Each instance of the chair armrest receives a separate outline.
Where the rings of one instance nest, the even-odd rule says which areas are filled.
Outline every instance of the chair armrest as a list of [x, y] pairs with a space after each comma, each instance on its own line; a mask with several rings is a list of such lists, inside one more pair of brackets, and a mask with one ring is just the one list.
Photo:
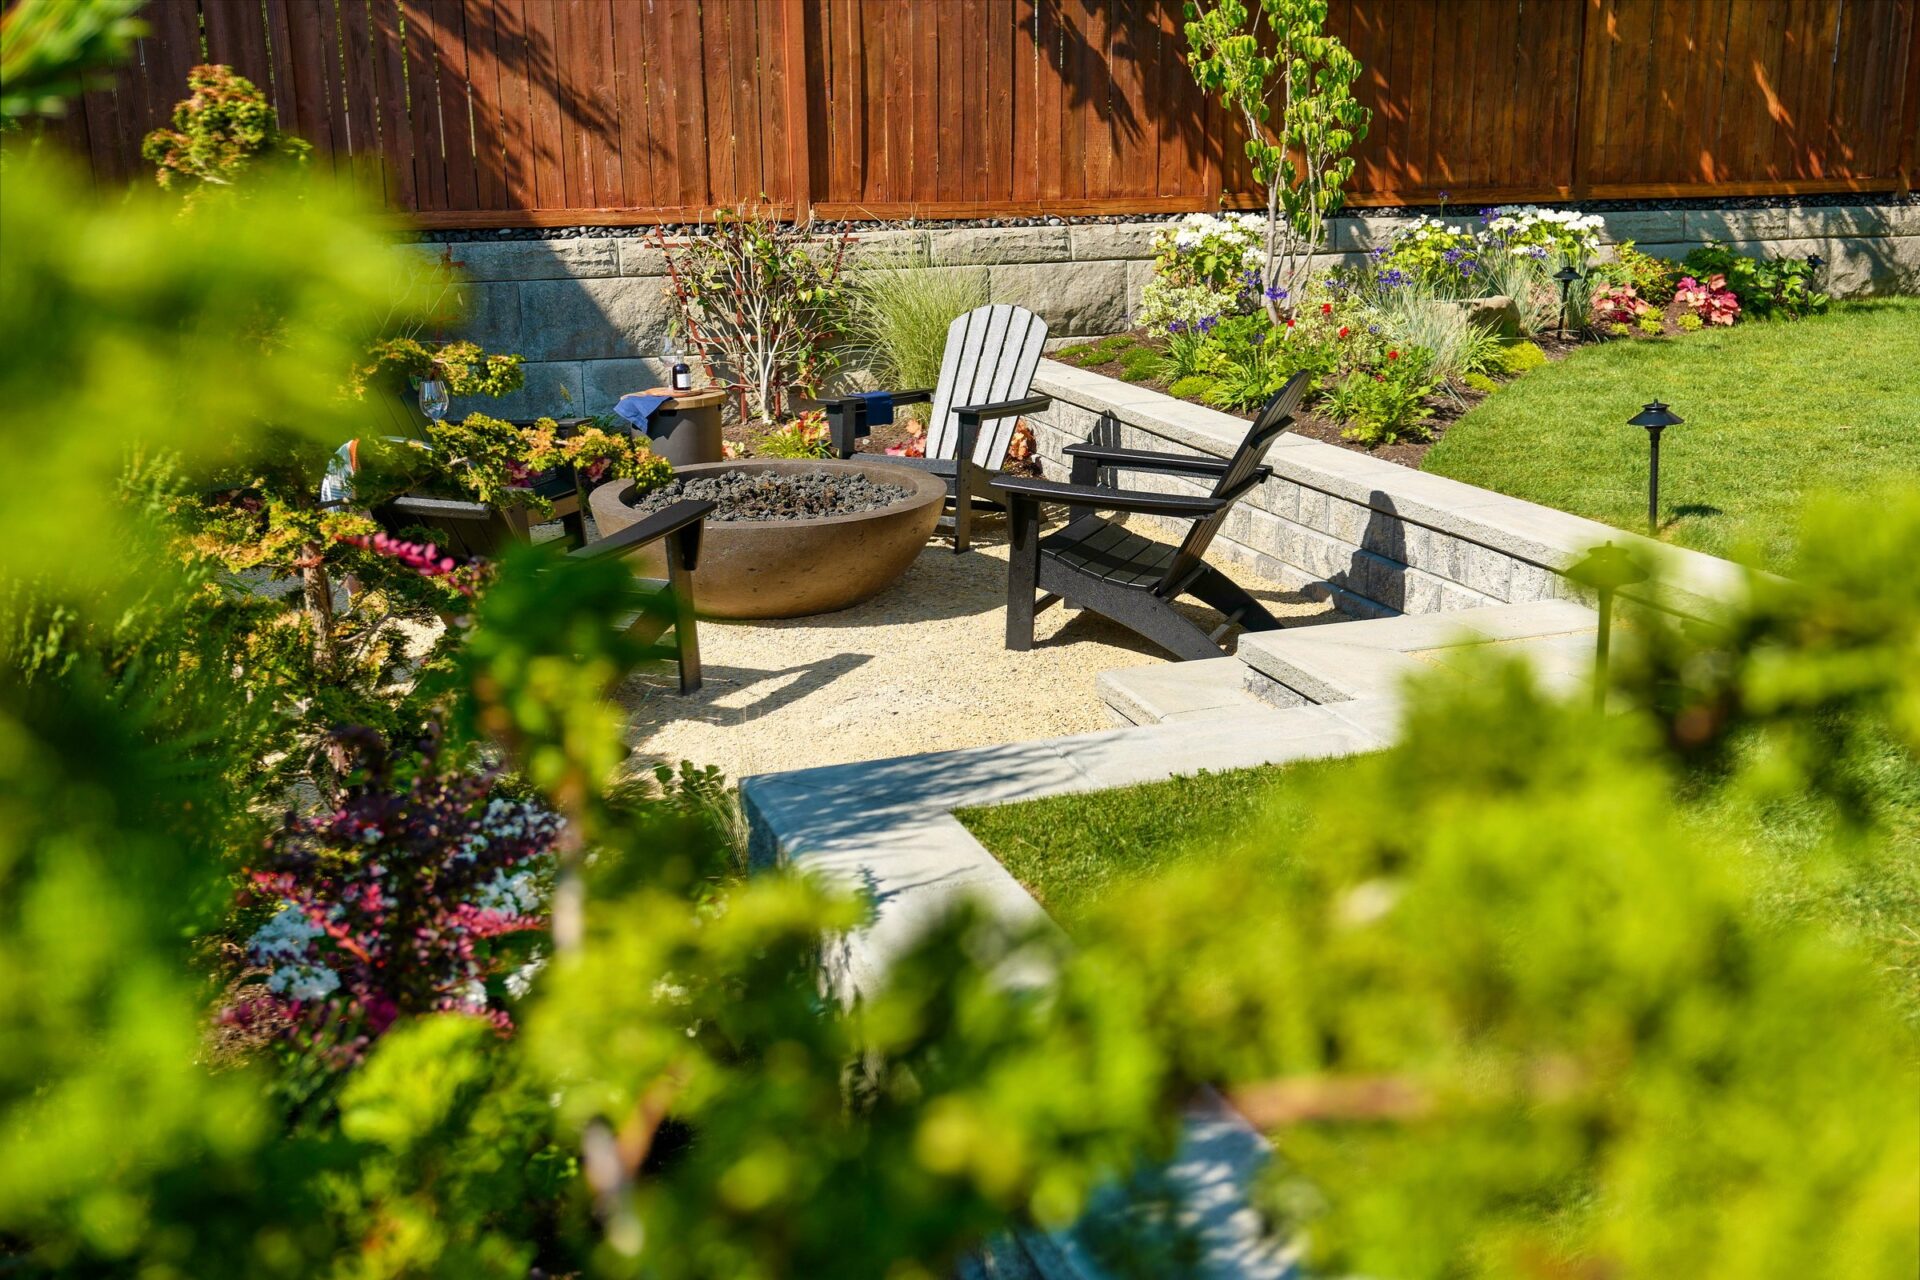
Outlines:
[[[930, 403], [933, 396], [933, 389], [920, 389], [890, 393], [895, 405], [922, 403]], [[853, 403], [862, 402], [865, 393], [856, 393], [851, 395], [819, 400], [819, 405], [825, 409], [837, 409]]]
[[1016, 400], [957, 407], [953, 410], [956, 414], [984, 421], [998, 419], [1045, 410], [1051, 406], [1051, 397], [1043, 395], [1035, 395]]
[[496, 509], [484, 503], [465, 500], [436, 498], [406, 493], [379, 505], [406, 516], [454, 520], [489, 520]]
[[1194, 517], [1210, 515], [1226, 504], [1226, 500], [1206, 495], [1163, 494], [1056, 482], [1029, 478], [1001, 475], [993, 478], [992, 485], [1013, 497], [1036, 501], [1049, 501], [1102, 510]]
[[1089, 442], [1069, 445], [1063, 451], [1068, 458], [1091, 458], [1114, 469], [1157, 471], [1188, 474], [1215, 475], [1223, 473], [1230, 464], [1229, 460], [1200, 455], [1181, 455], [1100, 445]]
[[716, 507], [713, 501], [682, 500], [622, 530], [569, 552], [570, 557], [592, 559], [624, 553], [658, 540], [702, 521]]

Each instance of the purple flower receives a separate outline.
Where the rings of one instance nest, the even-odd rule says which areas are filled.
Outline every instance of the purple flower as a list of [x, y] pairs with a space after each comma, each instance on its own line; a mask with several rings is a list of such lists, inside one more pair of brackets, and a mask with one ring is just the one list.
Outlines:
[[1404, 271], [1397, 267], [1388, 269], [1380, 274], [1378, 278], [1378, 284], [1385, 288], [1398, 288], [1408, 283], [1409, 278]]
[[1380, 333], [1380, 326], [1376, 323], [1368, 324], [1368, 331], [1370, 334], [1377, 335]]
[[1276, 285], [1269, 288], [1263, 293], [1267, 300], [1277, 302], [1285, 299], [1288, 295], [1287, 289]]
[[1170, 335], [1176, 335], [1184, 333], [1188, 327], [1187, 322], [1176, 319], [1168, 322], [1167, 330]]
[[1196, 326], [1197, 330], [1204, 335], [1210, 333], [1217, 324], [1219, 319], [1219, 315], [1209, 315], [1201, 319]]

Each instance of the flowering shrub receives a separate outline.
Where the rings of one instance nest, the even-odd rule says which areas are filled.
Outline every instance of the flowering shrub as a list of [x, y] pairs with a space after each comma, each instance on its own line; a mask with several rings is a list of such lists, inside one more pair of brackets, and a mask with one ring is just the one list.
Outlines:
[[[1690, 251], [1684, 260], [1684, 268], [1695, 280], [1720, 276], [1738, 301], [1738, 313], [1744, 318], [1796, 318], [1825, 311], [1830, 298], [1813, 290], [1814, 271], [1806, 259], [1792, 258], [1759, 259], [1740, 255], [1716, 241]], [[1709, 318], [1709, 323], [1727, 323]]]
[[1421, 217], [1395, 234], [1391, 242], [1374, 253], [1382, 287], [1395, 287], [1410, 280], [1421, 280], [1449, 293], [1468, 292], [1476, 272], [1481, 247], [1474, 233], [1434, 217]]
[[442, 771], [430, 749], [410, 782], [394, 777], [384, 742], [366, 730], [337, 733], [334, 740], [365, 772], [333, 811], [314, 817], [289, 817], [269, 839], [261, 862], [247, 870], [243, 903], [276, 908], [244, 944], [248, 962], [267, 972], [263, 984], [229, 1006], [224, 1016], [229, 1023], [277, 1025], [297, 1053], [337, 1070], [357, 1063], [371, 1043], [402, 1016], [448, 1011], [479, 1015], [504, 1032], [513, 1025], [505, 1003], [515, 979], [530, 962], [531, 936], [546, 929], [546, 898], [560, 819], [535, 804], [494, 796], [492, 777]]
[[1371, 446], [1397, 442], [1402, 436], [1427, 434], [1421, 424], [1434, 412], [1424, 402], [1437, 388], [1430, 376], [1431, 356], [1422, 349], [1388, 349], [1383, 367], [1373, 372], [1357, 368], [1348, 373], [1334, 389], [1327, 402], [1328, 413], [1344, 425], [1343, 437]]
[[1590, 259], [1599, 249], [1599, 234], [1605, 220], [1598, 214], [1584, 214], [1574, 210], [1552, 210], [1529, 206], [1498, 206], [1483, 212], [1482, 242], [1488, 249], [1501, 248], [1514, 255], [1531, 256], [1561, 264], [1579, 265]]
[[1219, 291], [1237, 291], [1245, 272], [1259, 270], [1263, 264], [1265, 220], [1261, 214], [1191, 214], [1159, 231], [1153, 239], [1155, 276], [1177, 286], [1201, 285]]
[[475, 560], [464, 563], [443, 553], [434, 543], [420, 544], [396, 538], [381, 530], [370, 534], [341, 534], [338, 540], [372, 552], [411, 568], [423, 578], [438, 581], [461, 596], [472, 597], [485, 580], [488, 570], [486, 562]]
[[765, 456], [780, 458], [827, 458], [832, 456], [832, 445], [824, 410], [812, 410], [761, 436], [756, 444], [756, 452]]
[[1638, 250], [1630, 240], [1614, 246], [1611, 261], [1597, 265], [1592, 272], [1596, 280], [1632, 286], [1638, 291], [1638, 296], [1654, 307], [1663, 307], [1671, 300], [1677, 274], [1673, 264]]
[[1640, 296], [1635, 285], [1609, 284], [1596, 291], [1592, 301], [1592, 313], [1595, 324], [1616, 325], [1630, 324], [1653, 311], [1653, 307]]
[[1139, 322], [1150, 327], [1193, 326], [1210, 317], [1244, 314], [1256, 309], [1261, 301], [1260, 274], [1264, 261], [1265, 218], [1259, 214], [1193, 214], [1161, 229], [1154, 238], [1154, 277], [1143, 291]]
[[1169, 332], [1177, 332], [1176, 325], [1191, 329], [1206, 320], [1246, 313], [1254, 308], [1253, 301], [1245, 291], [1222, 291], [1203, 285], [1177, 285], [1156, 277], [1148, 282], [1143, 289], [1141, 307], [1136, 319], [1140, 325]]
[[1741, 313], [1741, 304], [1734, 292], [1728, 288], [1725, 275], [1714, 274], [1703, 283], [1690, 276], [1683, 277], [1676, 286], [1674, 302], [1677, 306], [1697, 316], [1704, 324], [1730, 326]]

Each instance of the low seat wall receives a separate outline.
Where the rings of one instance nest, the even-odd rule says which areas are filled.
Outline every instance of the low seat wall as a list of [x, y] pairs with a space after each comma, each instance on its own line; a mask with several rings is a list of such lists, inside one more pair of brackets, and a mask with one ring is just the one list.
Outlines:
[[[1496, 604], [1584, 598], [1562, 571], [1607, 540], [1629, 547], [1655, 563], [1665, 590], [1657, 600], [1644, 592], [1640, 598], [1689, 615], [1708, 617], [1745, 596], [1750, 572], [1725, 560], [1662, 544], [1572, 515], [1303, 437], [1284, 434], [1266, 458], [1275, 474], [1236, 505], [1209, 554], [1222, 563], [1238, 562], [1275, 583], [1330, 597], [1341, 610], [1360, 617], [1443, 612]], [[1049, 479], [1066, 479], [1066, 446], [1092, 440], [1121, 447], [1230, 456], [1249, 426], [1233, 416], [1054, 361], [1042, 361], [1033, 389], [1054, 399], [1050, 410], [1031, 417], [1042, 467]], [[1124, 487], [1200, 495], [1208, 486], [1188, 478], [1123, 472], [1117, 478]], [[1179, 522], [1152, 521], [1177, 535]]]

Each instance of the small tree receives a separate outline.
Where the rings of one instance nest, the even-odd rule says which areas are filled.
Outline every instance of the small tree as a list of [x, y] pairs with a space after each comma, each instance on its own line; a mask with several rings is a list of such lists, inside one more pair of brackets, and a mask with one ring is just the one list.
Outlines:
[[275, 110], [252, 82], [220, 64], [194, 67], [187, 76], [190, 96], [175, 105], [171, 128], [151, 131], [142, 143], [142, 156], [157, 166], [156, 179], [163, 188], [183, 183], [191, 196], [207, 186], [230, 186], [247, 168], [264, 159], [304, 164], [312, 151], [309, 143], [280, 130]]
[[[1240, 114], [1247, 132], [1246, 152], [1267, 195], [1266, 253], [1261, 282], [1270, 318], [1292, 309], [1309, 270], [1311, 254], [1324, 243], [1326, 221], [1343, 203], [1342, 185], [1355, 165], [1347, 150], [1365, 136], [1372, 113], [1354, 99], [1351, 88], [1362, 67], [1337, 38], [1324, 34], [1328, 0], [1188, 0], [1185, 7], [1190, 66], [1199, 84]], [[1277, 129], [1271, 124], [1276, 104], [1280, 107]]]
[[742, 416], [772, 423], [786, 419], [791, 389], [812, 395], [838, 364], [832, 348], [840, 327], [846, 235], [818, 236], [812, 224], [788, 224], [744, 208], [733, 213], [718, 210], [712, 231], [672, 244], [660, 233], [654, 239], [665, 257], [681, 331], [710, 371], [723, 366], [734, 380]]

